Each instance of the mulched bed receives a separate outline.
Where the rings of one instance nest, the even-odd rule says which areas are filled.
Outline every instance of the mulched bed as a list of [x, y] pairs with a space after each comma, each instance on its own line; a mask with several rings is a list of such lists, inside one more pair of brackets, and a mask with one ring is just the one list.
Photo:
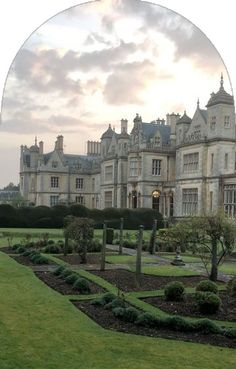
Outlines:
[[[46, 271], [42, 272], [36, 271], [35, 274], [38, 278], [50, 287], [60, 293], [64, 295], [78, 295], [81, 293], [80, 292], [73, 289], [72, 290], [72, 285], [68, 284], [62, 279], [54, 275], [50, 272]], [[91, 290], [91, 294], [102, 293], [106, 292], [103, 288], [92, 282], [88, 281]]]
[[94, 270], [90, 271], [90, 272], [98, 276], [103, 278], [109, 282], [115, 285], [120, 289], [125, 292], [138, 291], [145, 291], [149, 290], [164, 289], [165, 285], [172, 281], [180, 281], [184, 283], [184, 285], [189, 287], [194, 286], [201, 280], [206, 279], [202, 276], [173, 277], [173, 276], [168, 277], [160, 276], [154, 276], [150, 275], [142, 274], [141, 282], [141, 286], [139, 287], [136, 282], [135, 277], [135, 273], [125, 270], [120, 269], [111, 270], [101, 271]]
[[236, 321], [236, 298], [228, 296], [226, 292], [220, 292], [219, 296], [222, 300], [222, 304], [219, 311], [217, 313], [209, 315], [201, 314], [198, 310], [197, 305], [194, 298], [194, 295], [187, 294], [183, 302], [177, 302], [165, 301], [164, 296], [159, 297], [155, 297], [143, 298], [142, 300], [154, 306], [159, 308], [164, 311], [169, 313], [183, 316], [198, 317], [203, 317], [211, 319], [232, 321]]
[[51, 260], [49, 264], [47, 264], [39, 265], [35, 264], [31, 261], [30, 260], [29, 258], [22, 255], [12, 255], [11, 257], [19, 263], [24, 265], [27, 266], [34, 267], [43, 266], [48, 267], [57, 265], [52, 261]]
[[[81, 263], [81, 259], [79, 255], [77, 254], [70, 254], [66, 256], [62, 255], [54, 255], [58, 258], [72, 265], [78, 265]], [[88, 253], [87, 256], [87, 264], [99, 264], [101, 263], [101, 254], [99, 253]], [[106, 253], [107, 257], [109, 255], [115, 255], [118, 253]], [[87, 265], [86, 264], [82, 264], [85, 265]]]
[[10, 246], [6, 247], [1, 247], [0, 250], [1, 251], [7, 254], [18, 254], [17, 250], [13, 250], [12, 247], [8, 247]]
[[232, 348], [236, 348], [236, 339], [230, 339], [226, 337], [219, 335], [211, 334], [207, 335], [196, 333], [192, 333], [178, 332], [170, 330], [160, 330], [153, 328], [148, 328], [140, 326], [136, 326], [135, 324], [124, 322], [120, 320], [113, 315], [112, 311], [108, 310], [92, 305], [90, 301], [72, 301], [73, 304], [102, 327], [108, 329], [122, 332], [132, 334], [155, 337], [180, 340], [213, 345]]

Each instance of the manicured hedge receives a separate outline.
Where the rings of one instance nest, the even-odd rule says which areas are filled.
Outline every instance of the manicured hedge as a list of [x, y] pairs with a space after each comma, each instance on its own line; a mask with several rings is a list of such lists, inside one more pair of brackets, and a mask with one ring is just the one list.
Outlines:
[[80, 217], [87, 217], [94, 220], [95, 228], [103, 228], [103, 223], [106, 219], [108, 228], [120, 229], [120, 218], [124, 218], [124, 229], [137, 229], [141, 224], [147, 229], [152, 229], [154, 219], [157, 219], [157, 227], [158, 229], [163, 227], [163, 219], [160, 213], [153, 209], [125, 209], [107, 208], [103, 210], [93, 209], [89, 209], [81, 205], [73, 205], [69, 206], [59, 205], [50, 208], [45, 206], [15, 208], [9, 205], [1, 204], [0, 207], [0, 223], [2, 227], [41, 228], [62, 228], [64, 225], [64, 218], [69, 215]]

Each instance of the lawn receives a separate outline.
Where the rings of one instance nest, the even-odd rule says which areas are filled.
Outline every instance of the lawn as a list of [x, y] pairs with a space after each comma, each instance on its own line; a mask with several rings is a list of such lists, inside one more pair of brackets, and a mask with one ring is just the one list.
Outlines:
[[235, 275], [236, 277], [236, 262], [225, 262], [219, 267], [219, 271], [224, 273], [227, 274]]
[[179, 267], [170, 265], [161, 265], [157, 266], [143, 266], [142, 269], [142, 273], [154, 275], [159, 276], [191, 276], [198, 275], [200, 274], [195, 271], [192, 271], [183, 267]]
[[3, 253], [0, 253], [0, 286], [1, 302], [0, 306], [1, 328], [0, 369], [111, 369], [136, 369], [137, 367], [145, 369], [198, 369], [206, 368], [217, 369], [230, 369], [235, 367], [235, 350], [205, 345], [144, 337], [108, 331], [101, 328], [73, 306], [66, 297], [60, 295], [39, 281], [30, 269], [18, 264]]
[[[106, 256], [106, 260], [108, 263], [117, 264], [135, 264], [136, 260], [136, 255], [116, 255], [112, 256]], [[142, 257], [142, 262], [145, 263], [154, 263], [155, 261], [156, 260], [148, 257]]]
[[[196, 256], [186, 255], [182, 253], [181, 256], [182, 260], [186, 263], [201, 263], [201, 259], [200, 258]], [[160, 256], [165, 259], [172, 260], [174, 259], [176, 254], [174, 253], [170, 254], [160, 253]]]
[[[49, 233], [49, 237], [55, 240], [63, 238], [63, 229], [54, 229], [32, 228], [0, 228], [0, 247], [8, 245], [7, 237], [3, 237], [3, 233], [6, 232], [10, 233], [12, 236], [12, 244], [16, 243], [20, 243], [24, 238], [27, 233], [33, 235], [31, 241], [35, 241], [39, 239], [43, 233]], [[128, 237], [130, 241], [134, 241], [137, 239], [136, 235], [138, 231], [132, 230], [124, 230], [124, 238]], [[102, 229], [94, 229], [94, 237], [102, 240]], [[150, 237], [150, 231], [145, 230], [144, 233], [144, 240], [148, 241]], [[114, 230], [116, 236], [119, 232], [119, 230]]]

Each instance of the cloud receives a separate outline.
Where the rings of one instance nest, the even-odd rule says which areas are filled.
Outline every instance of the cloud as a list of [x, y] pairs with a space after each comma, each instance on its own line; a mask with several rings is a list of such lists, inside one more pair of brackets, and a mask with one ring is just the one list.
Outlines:
[[148, 60], [145, 60], [141, 62], [128, 63], [122, 64], [116, 68], [116, 71], [109, 76], [104, 90], [104, 97], [107, 103], [116, 105], [129, 104], [142, 104], [143, 102], [142, 98], [140, 94], [148, 85], [152, 81], [156, 78], [156, 66]]
[[215, 47], [200, 29], [199, 29], [187, 19], [171, 10], [161, 6], [149, 3], [145, 1], [133, 0], [112, 0], [114, 11], [104, 15], [102, 18], [102, 25], [104, 29], [109, 32], [115, 31], [116, 22], [126, 17], [134, 17], [138, 18], [143, 22], [139, 32], [144, 33], [151, 29], [162, 34], [174, 43], [176, 49], [175, 54], [176, 60], [183, 58], [190, 58], [198, 67], [209, 70], [212, 68], [220, 68], [222, 65], [222, 59]]
[[70, 51], [61, 56], [56, 49], [42, 50], [36, 52], [25, 49], [21, 49], [14, 60], [13, 70], [17, 78], [25, 83], [25, 85], [36, 91], [43, 92], [48, 92], [59, 91], [64, 94], [69, 93], [75, 93], [82, 94], [81, 86], [79, 80], [76, 81], [68, 77], [68, 73], [76, 69], [78, 61], [78, 55], [76, 52]]

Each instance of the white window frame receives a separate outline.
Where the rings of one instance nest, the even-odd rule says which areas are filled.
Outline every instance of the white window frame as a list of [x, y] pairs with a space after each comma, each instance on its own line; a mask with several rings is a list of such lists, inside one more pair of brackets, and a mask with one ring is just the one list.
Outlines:
[[152, 175], [155, 176], [161, 176], [161, 174], [162, 160], [160, 159], [152, 159]]

